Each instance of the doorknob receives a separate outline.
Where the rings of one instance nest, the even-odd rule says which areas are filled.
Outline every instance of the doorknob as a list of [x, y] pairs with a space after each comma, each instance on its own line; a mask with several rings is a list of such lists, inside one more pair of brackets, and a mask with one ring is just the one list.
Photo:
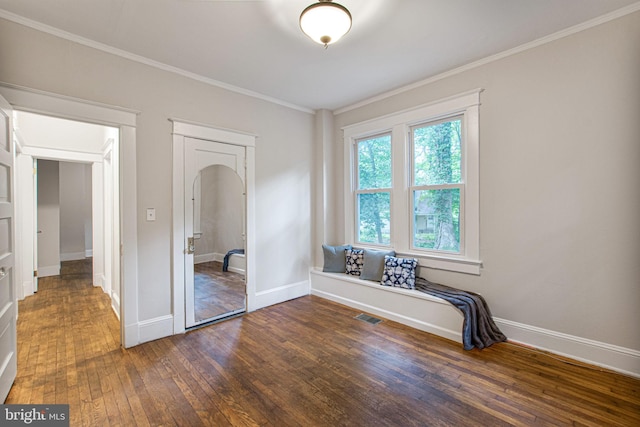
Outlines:
[[193, 236], [188, 238], [188, 243], [187, 254], [194, 254], [195, 250], [195, 245]]

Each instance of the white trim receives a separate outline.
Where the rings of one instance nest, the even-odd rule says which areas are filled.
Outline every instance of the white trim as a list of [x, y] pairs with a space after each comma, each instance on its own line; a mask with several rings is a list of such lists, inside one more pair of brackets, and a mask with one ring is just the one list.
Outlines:
[[173, 295], [172, 307], [173, 313], [173, 334], [185, 333], [185, 258], [184, 253], [186, 239], [184, 217], [185, 213], [184, 196], [184, 151], [186, 138], [193, 138], [241, 146], [245, 146], [246, 226], [246, 253], [250, 255], [246, 257], [245, 275], [247, 298], [247, 311], [249, 312], [262, 307], [256, 307], [255, 248], [255, 216], [256, 212], [255, 201], [255, 143], [257, 136], [246, 132], [242, 132], [176, 119], [169, 119], [173, 123], [172, 166], [172, 216], [173, 228], [171, 245], [172, 249], [172, 273]]
[[29, 112], [90, 123], [116, 127], [122, 125], [135, 126], [136, 122], [137, 111], [95, 102], [30, 88], [4, 82], [0, 82], [1, 93], [16, 109]]
[[494, 318], [495, 323], [507, 337], [509, 341], [523, 344], [590, 364], [619, 372], [633, 377], [640, 378], [640, 351], [558, 332], [533, 326], [498, 318]]
[[[436, 100], [413, 107], [380, 116], [352, 124], [341, 127], [345, 137], [350, 136], [354, 139], [386, 132], [399, 124], [406, 124], [411, 125], [420, 123], [425, 121], [425, 119], [434, 120], [454, 114], [463, 112], [469, 107], [480, 104], [480, 93], [484, 90], [481, 88], [476, 88], [471, 90]], [[446, 110], [446, 114], [441, 112]]]
[[5, 10], [0, 9], [0, 17], [36, 30], [114, 55], [155, 68], [180, 75], [206, 84], [228, 90], [237, 93], [266, 101], [300, 111], [310, 113], [314, 113], [310, 109], [266, 95], [206, 77], [189, 71], [135, 54], [92, 40], [59, 29], [21, 16]]
[[112, 302], [111, 307], [119, 322], [120, 318], [120, 314], [118, 309], [120, 306], [120, 300], [118, 295], [116, 292], [112, 291], [110, 296], [112, 300]]
[[127, 325], [137, 323], [139, 314], [138, 310], [139, 302], [138, 268], [137, 210], [136, 137], [136, 127], [120, 126], [120, 133], [120, 213], [121, 217], [120, 226], [121, 257], [120, 270], [120, 284], [122, 345], [126, 348], [134, 346], [142, 342], [137, 334], [131, 337], [127, 335]]
[[57, 149], [39, 147], [25, 146], [22, 151], [22, 155], [28, 155], [40, 159], [61, 161], [78, 162], [98, 163], [102, 162], [102, 155], [91, 153], [86, 153]]
[[19, 299], [24, 299], [25, 297], [33, 295], [33, 281], [24, 281], [22, 284], [22, 297]]
[[308, 295], [310, 294], [310, 281], [307, 280], [262, 291], [256, 292], [253, 305], [254, 309], [258, 309]]
[[121, 343], [125, 348], [139, 344], [137, 332], [128, 336], [129, 326], [137, 324], [138, 308], [137, 211], [136, 188], [136, 138], [135, 134], [136, 112], [117, 107], [13, 85], [0, 82], [0, 95], [4, 96], [17, 109], [63, 118], [116, 127], [120, 128], [121, 160], [119, 172], [121, 176], [120, 185], [120, 196], [122, 200], [120, 210], [123, 220], [121, 224], [122, 261], [120, 274], [123, 278], [120, 283], [121, 289]]
[[37, 270], [38, 272], [38, 277], [40, 278], [45, 277], [56, 276], [60, 275], [60, 265], [53, 265], [49, 266], [39, 266]]
[[203, 263], [216, 261], [221, 262], [220, 257], [219, 259], [220, 254], [216, 253], [206, 253], [208, 254], [204, 254], [196, 255], [194, 257], [194, 264], [199, 264]]
[[[356, 242], [355, 170], [355, 144], [357, 140], [391, 131], [392, 139], [393, 181], [391, 195], [392, 220], [390, 225], [392, 234], [390, 247], [400, 253], [418, 257], [421, 267], [445, 270], [477, 275], [481, 274], [479, 218], [479, 110], [481, 89], [474, 89], [469, 91], [431, 102], [415, 107], [343, 127], [344, 141], [344, 219], [345, 229], [344, 242], [368, 248], [368, 245]], [[448, 254], [444, 252], [431, 252], [412, 249], [410, 239], [411, 223], [409, 210], [410, 202], [410, 187], [408, 165], [410, 143], [408, 139], [411, 126], [443, 118], [462, 115], [463, 139], [463, 162], [462, 166], [464, 181], [464, 196], [461, 202], [461, 217], [460, 254]]]
[[89, 258], [93, 257], [93, 249], [86, 249], [84, 253], [85, 253], [85, 258]]
[[105, 277], [103, 273], [93, 274], [93, 286], [97, 287], [101, 287], [104, 291], [105, 279]]
[[[241, 274], [245, 274], [245, 269], [239, 266], [246, 263], [244, 254], [231, 254], [229, 261], [228, 270], [235, 273]], [[194, 255], [194, 264], [199, 264], [213, 261], [222, 263], [226, 254], [218, 253], [208, 253], [206, 254]], [[243, 261], [236, 261], [240, 259]]]
[[224, 143], [228, 144], [244, 146], [255, 146], [257, 135], [240, 131], [230, 129], [213, 127], [213, 126], [201, 123], [185, 121], [181, 119], [174, 119], [170, 119], [173, 125], [173, 134], [199, 139]]
[[85, 258], [85, 251], [81, 251], [83, 252], [64, 253], [60, 253], [60, 261], [67, 261], [80, 260], [84, 260]]
[[142, 343], [154, 340], [172, 335], [173, 331], [173, 315], [166, 315], [164, 316], [160, 316], [152, 319], [141, 321], [137, 323], [138, 333], [138, 343]]
[[640, 10], [640, 1], [630, 5], [609, 13], [532, 41], [467, 64], [419, 81], [369, 98], [347, 106], [334, 110], [333, 114], [338, 115], [391, 97], [444, 79], [520, 53], [535, 48], [589, 29], [605, 23], [622, 17]]

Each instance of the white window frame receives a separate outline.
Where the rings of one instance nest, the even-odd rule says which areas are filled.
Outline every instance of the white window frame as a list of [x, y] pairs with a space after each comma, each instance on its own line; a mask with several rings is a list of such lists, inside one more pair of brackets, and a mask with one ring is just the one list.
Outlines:
[[[354, 245], [357, 239], [355, 156], [356, 141], [368, 137], [391, 132], [392, 138], [392, 166], [393, 174], [391, 200], [391, 246], [400, 256], [409, 256], [417, 258], [420, 266], [425, 267], [479, 275], [481, 266], [479, 232], [480, 225], [479, 186], [479, 109], [481, 88], [467, 92], [410, 109], [347, 126], [342, 128], [344, 137], [344, 196], [345, 242]], [[462, 160], [461, 168], [464, 190], [461, 196], [461, 218], [460, 253], [453, 253], [412, 249], [413, 242], [412, 229], [413, 225], [411, 182], [413, 154], [411, 150], [410, 133], [412, 126], [448, 118], [462, 115]], [[358, 247], [369, 247], [358, 242]]]
[[[390, 197], [391, 221], [390, 239], [391, 239], [389, 244], [379, 243], [364, 243], [359, 241], [359, 226], [355, 224], [356, 229], [352, 240], [358, 245], [365, 245], [374, 247], [389, 248], [393, 241], [393, 202], [392, 198], [393, 190], [393, 140], [390, 132], [384, 132], [379, 134], [369, 135], [355, 139], [354, 144], [353, 166], [354, 174], [354, 202], [355, 206], [354, 217], [354, 221], [358, 223], [359, 215], [359, 207], [357, 203], [358, 196], [364, 194], [389, 193]], [[391, 140], [391, 165], [392, 169], [391, 186], [371, 189], [359, 189], [360, 184], [358, 178], [358, 143], [379, 137], [387, 136], [385, 135], [389, 135]]]
[[[466, 154], [465, 152], [464, 141], [461, 141], [461, 179], [460, 183], [447, 183], [435, 185], [431, 184], [419, 185], [415, 185], [415, 142], [413, 138], [413, 129], [435, 125], [449, 121], [460, 119], [461, 123], [461, 131], [464, 136], [464, 115], [456, 114], [436, 120], [430, 120], [411, 126], [408, 133], [409, 147], [408, 153], [409, 157], [407, 164], [409, 180], [409, 195], [410, 207], [409, 214], [411, 215], [410, 226], [410, 247], [412, 251], [423, 252], [431, 252], [435, 255], [448, 254], [460, 255], [465, 253], [464, 230], [465, 232], [465, 215], [464, 211], [465, 203], [465, 170], [462, 165], [464, 165]], [[459, 242], [459, 251], [455, 252], [449, 251], [419, 248], [414, 245], [415, 230], [414, 225], [414, 212], [415, 210], [413, 192], [417, 191], [440, 190], [445, 190], [448, 189], [458, 189], [460, 193]]]

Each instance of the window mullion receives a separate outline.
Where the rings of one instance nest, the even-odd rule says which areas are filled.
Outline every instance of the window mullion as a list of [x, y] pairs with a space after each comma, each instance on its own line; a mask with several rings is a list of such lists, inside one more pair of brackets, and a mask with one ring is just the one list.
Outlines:
[[391, 223], [392, 237], [392, 246], [396, 248], [409, 248], [410, 236], [410, 224], [408, 212], [410, 204], [409, 192], [410, 178], [408, 174], [406, 165], [410, 158], [409, 151], [408, 130], [405, 125], [400, 124], [393, 127], [392, 132], [393, 189], [392, 194], [392, 219]]

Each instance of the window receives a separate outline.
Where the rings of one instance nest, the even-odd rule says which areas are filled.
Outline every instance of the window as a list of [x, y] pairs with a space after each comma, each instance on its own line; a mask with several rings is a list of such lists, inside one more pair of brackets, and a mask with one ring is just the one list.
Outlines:
[[412, 109], [343, 128], [345, 140], [345, 236], [347, 243], [362, 246], [385, 246], [393, 248], [398, 254], [416, 257], [423, 266], [475, 274], [480, 274], [479, 245], [479, 89], [470, 92]]
[[449, 119], [413, 126], [410, 132], [410, 138], [412, 150], [412, 172], [411, 199], [413, 216], [412, 233], [412, 248], [422, 250], [445, 251], [459, 254], [461, 250], [460, 231], [461, 233], [460, 208], [464, 186], [461, 174], [461, 129], [462, 117]]
[[382, 245], [390, 245], [390, 214], [392, 181], [391, 164], [391, 134], [386, 134], [358, 140], [356, 144], [356, 154], [357, 186], [356, 190], [357, 220], [357, 242]]

